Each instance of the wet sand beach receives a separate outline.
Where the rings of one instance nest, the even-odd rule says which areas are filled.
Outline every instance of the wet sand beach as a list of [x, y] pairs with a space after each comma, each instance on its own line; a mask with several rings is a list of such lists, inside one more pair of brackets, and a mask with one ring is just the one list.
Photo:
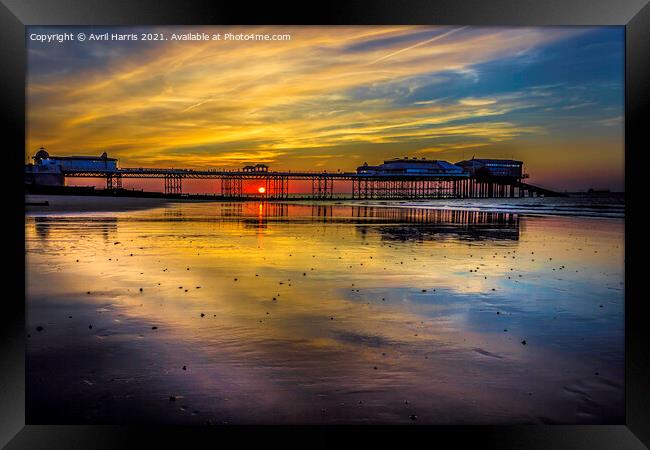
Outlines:
[[28, 211], [26, 218], [27, 376], [27, 423], [118, 423], [241, 424], [355, 423], [386, 424], [622, 423], [624, 419], [624, 223], [623, 218], [514, 213], [504, 210], [373, 206], [341, 204], [223, 203], [172, 203], [132, 205], [134, 209]]
[[122, 211], [138, 210], [165, 205], [169, 202], [165, 199], [149, 198], [139, 198], [96, 196], [54, 195], [25, 195], [25, 210], [26, 214], [39, 215], [45, 215], [55, 213], [60, 213]]

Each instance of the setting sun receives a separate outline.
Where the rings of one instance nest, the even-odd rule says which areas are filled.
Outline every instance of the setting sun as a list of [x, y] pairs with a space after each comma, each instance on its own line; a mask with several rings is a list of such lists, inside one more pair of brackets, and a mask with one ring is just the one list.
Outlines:
[[260, 187], [259, 186], [258, 191], [260, 194], [264, 194], [266, 190], [265, 189], [264, 187]]

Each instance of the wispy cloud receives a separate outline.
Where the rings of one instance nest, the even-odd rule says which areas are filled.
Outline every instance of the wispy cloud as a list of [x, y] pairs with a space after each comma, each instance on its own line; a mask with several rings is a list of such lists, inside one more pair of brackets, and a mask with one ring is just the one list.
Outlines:
[[612, 117], [596, 121], [597, 125], [609, 127], [620, 126], [623, 124], [623, 116], [614, 116], [616, 117]]
[[371, 62], [371, 64], [375, 64], [404, 52], [406, 52], [415, 48], [441, 40], [445, 38], [466, 28], [467, 27], [459, 27], [446, 32], [442, 34], [420, 42], [416, 44], [410, 46], [393, 52], [387, 55], [381, 57]]

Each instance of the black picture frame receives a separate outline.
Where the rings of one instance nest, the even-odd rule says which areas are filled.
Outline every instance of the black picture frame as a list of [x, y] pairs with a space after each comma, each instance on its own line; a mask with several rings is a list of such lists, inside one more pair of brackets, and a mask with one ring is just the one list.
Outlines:
[[[392, 443], [405, 447], [418, 441], [434, 445], [443, 441], [459, 445], [468, 444], [503, 449], [515, 448], [632, 449], [650, 446], [650, 355], [647, 296], [641, 279], [643, 256], [640, 246], [642, 220], [641, 187], [643, 165], [636, 161], [643, 155], [650, 86], [650, 65], [647, 58], [650, 45], [650, 6], [646, 0], [547, 0], [543, 2], [527, 0], [473, 0], [331, 1], [319, 4], [267, 2], [257, 5], [246, 2], [147, 0], [134, 1], [66, 0], [0, 0], [0, 42], [2, 67], [0, 71], [4, 159], [7, 170], [3, 174], [7, 232], [5, 239], [6, 279], [1, 312], [0, 341], [2, 360], [0, 378], [0, 445], [9, 448], [112, 448], [166, 445], [190, 447], [198, 441], [221, 446], [225, 439], [237, 439], [238, 445], [246, 448], [282, 439], [283, 446], [314, 447], [344, 445], [343, 434], [359, 434], [364, 446]], [[623, 25], [626, 30], [625, 95], [625, 156], [626, 214], [625, 237], [626, 418], [624, 425], [580, 426], [563, 425], [497, 426], [335, 427], [249, 427], [215, 428], [80, 426], [45, 426], [25, 425], [25, 364], [24, 241], [23, 152], [25, 137], [25, 25], [154, 25], [158, 24], [301, 24], [408, 24], [538, 26], [559, 25]]]

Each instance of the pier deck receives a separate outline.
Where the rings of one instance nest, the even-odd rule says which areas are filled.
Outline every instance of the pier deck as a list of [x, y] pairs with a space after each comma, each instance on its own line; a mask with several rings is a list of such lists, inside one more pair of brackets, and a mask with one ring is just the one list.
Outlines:
[[428, 198], [508, 198], [542, 196], [562, 196], [563, 194], [525, 183], [516, 178], [504, 177], [473, 177], [468, 174], [437, 174], [433, 175], [409, 174], [362, 174], [350, 172], [266, 171], [168, 169], [150, 168], [122, 168], [115, 170], [65, 170], [61, 173], [67, 178], [105, 178], [107, 189], [121, 188], [123, 178], [149, 179], [156, 178], [164, 180], [164, 193], [169, 194], [181, 194], [184, 179], [213, 179], [220, 183], [221, 196], [232, 198], [249, 197], [244, 191], [244, 182], [253, 180], [264, 183], [264, 195], [255, 196], [271, 199], [290, 199], [289, 181], [305, 180], [311, 182], [311, 198], [318, 199], [334, 198], [334, 181], [350, 182], [351, 188], [350, 193], [352, 199], [405, 199]]

